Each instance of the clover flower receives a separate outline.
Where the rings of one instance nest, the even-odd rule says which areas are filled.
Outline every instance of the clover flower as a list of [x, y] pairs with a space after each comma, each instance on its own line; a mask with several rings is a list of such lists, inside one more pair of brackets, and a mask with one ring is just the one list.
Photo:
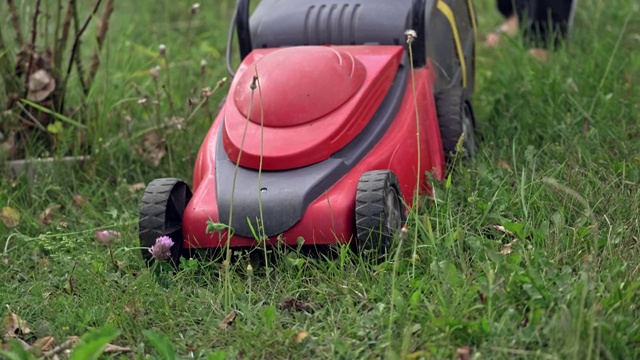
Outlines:
[[121, 237], [121, 235], [119, 232], [111, 230], [105, 230], [101, 231], [95, 231], [94, 235], [98, 241], [102, 243], [102, 244], [109, 245], [116, 239]]
[[155, 243], [149, 250], [153, 258], [157, 260], [162, 261], [166, 260], [171, 257], [171, 248], [174, 244], [173, 240], [167, 236], [162, 236], [157, 238]]

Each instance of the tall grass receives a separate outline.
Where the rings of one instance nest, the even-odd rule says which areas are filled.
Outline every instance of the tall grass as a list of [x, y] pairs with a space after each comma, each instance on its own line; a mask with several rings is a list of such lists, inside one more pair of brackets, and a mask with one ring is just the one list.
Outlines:
[[[107, 325], [121, 332], [111, 343], [130, 347], [137, 356], [162, 354], [146, 331], [162, 334], [173, 346], [177, 358], [455, 358], [458, 350], [470, 345], [473, 356], [484, 358], [637, 358], [640, 341], [636, 300], [639, 292], [640, 134], [640, 57], [635, 50], [640, 44], [640, 10], [634, 2], [622, 1], [614, 5], [598, 0], [581, 0], [572, 45], [551, 54], [546, 64], [532, 60], [517, 40], [506, 41], [500, 49], [479, 48], [475, 108], [482, 140], [478, 156], [454, 167], [447, 182], [434, 181], [433, 199], [422, 199], [405, 238], [394, 247], [394, 258], [379, 265], [366, 264], [346, 247], [336, 247], [334, 256], [308, 256], [299, 249], [259, 249], [272, 256], [269, 275], [242, 253], [226, 269], [218, 262], [203, 257], [187, 261], [176, 275], [159, 279], [147, 270], [140, 258], [136, 234], [140, 191], [137, 185], [158, 177], [176, 176], [189, 180], [199, 145], [212, 122], [214, 109], [228, 89], [223, 85], [206, 99], [200, 96], [202, 87], [214, 88], [226, 76], [223, 53], [232, 1], [204, 4], [192, 18], [190, 2], [161, 0], [153, 3], [117, 2], [103, 53], [103, 67], [87, 100], [92, 109], [77, 116], [90, 116], [88, 136], [94, 146], [89, 171], [68, 171], [30, 185], [24, 180], [0, 179], [0, 207], [11, 207], [21, 215], [15, 228], [0, 223], [0, 301], [26, 321], [32, 331], [24, 340], [54, 336], [58, 344], [68, 337]], [[500, 21], [491, 0], [477, 1], [481, 30], [486, 33]], [[95, 230], [115, 229], [124, 235], [112, 245], [116, 270], [105, 247], [92, 238]], [[149, 70], [159, 65], [158, 91]], [[166, 64], [157, 50], [160, 44], [166, 44]], [[155, 166], [148, 156], [166, 152]], [[143, 136], [161, 126], [156, 138]], [[172, 116], [184, 119], [179, 128]], [[225, 318], [234, 309], [234, 321]]]

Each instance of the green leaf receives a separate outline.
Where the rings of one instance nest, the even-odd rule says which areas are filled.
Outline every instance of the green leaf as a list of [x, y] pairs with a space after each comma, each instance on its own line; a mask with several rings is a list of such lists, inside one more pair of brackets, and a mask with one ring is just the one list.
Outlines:
[[422, 298], [423, 298], [422, 294], [420, 290], [416, 290], [411, 296], [409, 300], [411, 306], [414, 307], [418, 307], [422, 302]]
[[81, 128], [86, 128], [86, 126], [77, 121], [70, 118], [64, 115], [55, 112], [50, 109], [31, 101], [24, 99], [20, 100], [30, 106], [38, 110], [50, 115], [59, 120], [74, 126]]
[[211, 221], [209, 221], [207, 222], [206, 233], [210, 233], [222, 231], [228, 228], [228, 226], [224, 224], [220, 223], [215, 223]]
[[207, 359], [210, 360], [225, 360], [228, 358], [228, 354], [225, 352], [221, 350], [217, 350], [212, 354], [208, 355]]
[[506, 230], [510, 231], [516, 235], [519, 239], [523, 239], [526, 237], [524, 233], [525, 227], [523, 224], [513, 222], [509, 221], [505, 221], [502, 225]]
[[105, 327], [103, 328], [96, 329], [84, 335], [80, 340], [79, 344], [75, 349], [69, 359], [72, 360], [95, 360], [99, 358], [108, 344], [112, 340], [120, 334], [120, 331], [111, 327]]
[[264, 320], [266, 325], [270, 328], [272, 328], [275, 324], [277, 316], [276, 310], [275, 306], [271, 305], [264, 309], [262, 316]]
[[176, 360], [176, 351], [173, 346], [169, 339], [163, 335], [157, 333], [150, 330], [143, 330], [144, 337], [145, 336], [160, 355], [162, 359], [167, 360]]
[[63, 129], [62, 123], [60, 121], [56, 121], [53, 123], [48, 125], [47, 127], [47, 131], [48, 131], [52, 134], [57, 134], [62, 133]]

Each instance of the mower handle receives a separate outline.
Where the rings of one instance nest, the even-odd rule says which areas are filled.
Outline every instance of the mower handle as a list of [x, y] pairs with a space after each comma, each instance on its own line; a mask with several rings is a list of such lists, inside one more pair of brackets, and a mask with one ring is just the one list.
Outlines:
[[[227, 64], [227, 68], [232, 77], [235, 73], [231, 65], [231, 48], [233, 40], [234, 27], [237, 33], [241, 62], [252, 50], [251, 32], [249, 20], [250, 16], [250, 0], [237, 0], [236, 6], [229, 31], [226, 56]], [[412, 27], [417, 35], [417, 41], [412, 44], [414, 66], [419, 67], [426, 65], [426, 41], [425, 13], [426, 5], [425, 0], [413, 0], [412, 11]]]
[[226, 61], [227, 69], [231, 76], [235, 76], [235, 72], [231, 64], [231, 60], [232, 56], [231, 52], [233, 41], [234, 30], [237, 31], [240, 56], [242, 61], [252, 50], [250, 25], [249, 24], [249, 16], [250, 0], [238, 0], [236, 4], [228, 33], [228, 36], [226, 50]]
[[238, 3], [236, 11], [236, 19], [237, 23], [236, 26], [239, 44], [240, 56], [243, 60], [252, 50], [251, 36], [250, 23], [249, 25], [250, 0], [238, 0]]

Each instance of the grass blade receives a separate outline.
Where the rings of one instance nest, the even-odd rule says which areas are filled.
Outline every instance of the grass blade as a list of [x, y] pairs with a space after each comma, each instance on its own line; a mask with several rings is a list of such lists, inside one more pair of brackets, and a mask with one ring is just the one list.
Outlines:
[[154, 332], [150, 330], [143, 331], [144, 336], [148, 339], [151, 344], [158, 352], [163, 360], [172, 360], [176, 359], [176, 351], [171, 342], [167, 337], [158, 333]]
[[70, 360], [95, 360], [99, 358], [110, 341], [111, 341], [120, 334], [119, 330], [109, 327], [94, 330], [88, 333], [81, 338], [80, 343], [75, 349], [71, 355]]

